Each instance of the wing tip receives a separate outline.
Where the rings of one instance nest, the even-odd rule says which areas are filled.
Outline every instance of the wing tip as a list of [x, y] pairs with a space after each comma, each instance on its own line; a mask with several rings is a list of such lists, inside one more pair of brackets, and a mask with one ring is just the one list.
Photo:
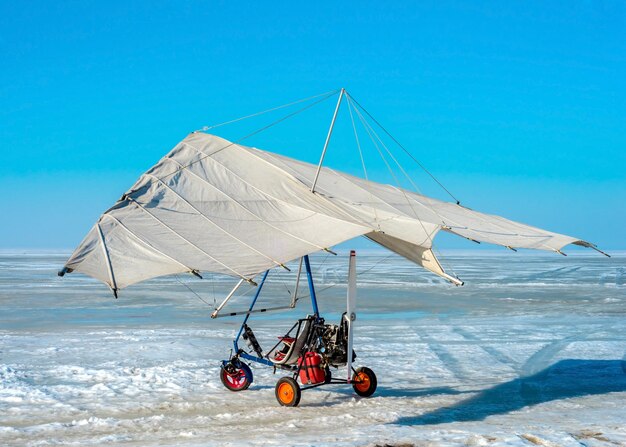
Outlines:
[[609, 258], [611, 258], [611, 255], [599, 249], [596, 244], [591, 243], [583, 240], [578, 240], [571, 243], [574, 245], [576, 245], [588, 248], [590, 248], [596, 251]]
[[66, 273], [72, 273], [73, 271], [74, 270], [66, 266], [65, 265], [62, 269], [57, 272], [57, 276], [61, 277], [65, 276]]

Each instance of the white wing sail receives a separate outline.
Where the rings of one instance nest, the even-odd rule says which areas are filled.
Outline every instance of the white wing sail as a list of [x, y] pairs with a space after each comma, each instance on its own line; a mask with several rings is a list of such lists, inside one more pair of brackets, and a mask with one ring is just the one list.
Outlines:
[[471, 239], [505, 246], [559, 251], [569, 243], [593, 247], [590, 243], [427, 197], [386, 185], [371, 182], [323, 167], [314, 193], [310, 189], [317, 166], [264, 151], [235, 144], [216, 136], [193, 132], [142, 176], [117, 203], [103, 214], [66, 263], [63, 272], [81, 272], [108, 284], [114, 291], [150, 278], [174, 273], [207, 271], [226, 274], [250, 280], [260, 273], [306, 255], [362, 235], [458, 285], [462, 282], [444, 271], [431, 250], [434, 237], [442, 230]]

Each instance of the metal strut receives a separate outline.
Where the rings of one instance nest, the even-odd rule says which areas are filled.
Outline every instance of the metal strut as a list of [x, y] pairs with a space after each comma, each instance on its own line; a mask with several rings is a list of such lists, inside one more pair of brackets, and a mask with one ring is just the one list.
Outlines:
[[222, 302], [213, 312], [211, 315], [211, 318], [217, 318], [218, 315], [221, 310], [227, 303], [242, 284], [245, 281], [242, 277], [227, 296]]
[[302, 269], [303, 259], [301, 256], [299, 263], [296, 280], [294, 292], [290, 306], [291, 308], [295, 308], [298, 298], [299, 285]]
[[324, 159], [327, 148], [334, 128], [334, 126], [345, 91], [344, 87], [341, 90], [331, 123], [323, 149], [317, 169], [311, 188], [311, 192], [314, 192], [315, 187], [319, 176]]

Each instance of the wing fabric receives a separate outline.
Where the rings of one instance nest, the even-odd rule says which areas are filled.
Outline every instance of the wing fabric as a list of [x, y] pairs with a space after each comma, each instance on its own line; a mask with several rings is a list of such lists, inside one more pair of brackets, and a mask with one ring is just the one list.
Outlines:
[[235, 144], [216, 136], [193, 132], [142, 176], [117, 203], [103, 214], [66, 263], [64, 272], [81, 272], [108, 284], [114, 291], [150, 278], [174, 273], [206, 271], [221, 273], [250, 280], [257, 274], [303, 256], [363, 235], [457, 285], [462, 283], [444, 271], [431, 249], [433, 239], [441, 229], [470, 239], [508, 246], [558, 251], [570, 242], [584, 245], [589, 243], [426, 197], [404, 190], [368, 181], [323, 167], [314, 194], [309, 191], [316, 166], [264, 151]]

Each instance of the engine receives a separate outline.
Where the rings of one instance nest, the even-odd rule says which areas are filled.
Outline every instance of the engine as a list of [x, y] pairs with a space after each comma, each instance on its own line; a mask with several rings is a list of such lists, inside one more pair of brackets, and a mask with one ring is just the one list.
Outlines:
[[[339, 325], [329, 324], [325, 324], [322, 339], [324, 351], [324, 354], [329, 364], [335, 366], [341, 366], [347, 363], [347, 353], [348, 336], [347, 323], [342, 315], [341, 322]], [[356, 356], [353, 351], [353, 360]]]

